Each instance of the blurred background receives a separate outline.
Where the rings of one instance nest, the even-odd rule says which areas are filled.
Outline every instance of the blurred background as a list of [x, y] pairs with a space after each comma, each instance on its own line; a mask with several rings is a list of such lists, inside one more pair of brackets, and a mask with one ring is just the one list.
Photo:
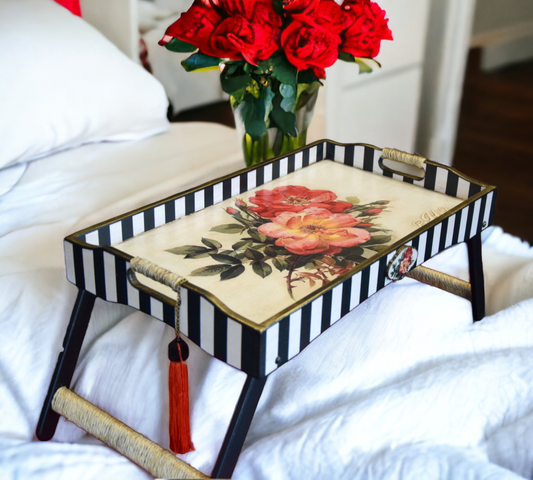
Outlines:
[[[498, 187], [495, 224], [529, 242], [533, 242], [533, 190], [530, 185], [533, 175], [533, 0], [378, 0], [378, 4], [386, 11], [394, 38], [393, 42], [384, 41], [378, 59], [383, 67], [371, 74], [359, 75], [356, 65], [339, 62], [327, 70], [327, 79], [320, 95], [308, 141], [324, 138], [353, 143], [359, 142], [402, 149], [454, 167], [472, 177]], [[133, 59], [141, 63], [163, 83], [171, 104], [169, 115], [173, 121], [212, 121], [233, 126], [233, 118], [227, 98], [220, 88], [217, 71], [186, 74], [179, 63], [189, 54], [172, 53], [157, 45], [165, 30], [191, 4], [192, 0], [81, 0], [82, 15]]]

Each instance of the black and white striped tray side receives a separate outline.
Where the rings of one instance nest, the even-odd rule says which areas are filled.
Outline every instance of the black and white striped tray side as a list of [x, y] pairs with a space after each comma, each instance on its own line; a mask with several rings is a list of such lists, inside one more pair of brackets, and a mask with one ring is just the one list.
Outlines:
[[[477, 199], [451, 214], [405, 243], [418, 249], [418, 266], [445, 248], [468, 240], [492, 223], [496, 193], [493, 189], [478, 196], [486, 187], [462, 177], [449, 168], [427, 161], [425, 179], [417, 180], [382, 169], [379, 164], [381, 150], [365, 145], [343, 145], [328, 141], [322, 141], [289, 155], [168, 199], [66, 239], [65, 254], [67, 277], [70, 282], [108, 301], [129, 305], [173, 326], [174, 322], [174, 304], [165, 297], [147, 288], [136, 289], [128, 279], [129, 262], [126, 255], [114, 249], [105, 248], [254, 188], [325, 159], [332, 160], [370, 172], [465, 200], [477, 195]], [[391, 252], [266, 328], [257, 329], [236, 320], [196, 292], [185, 288], [181, 289], [180, 329], [184, 335], [211, 355], [255, 377], [267, 375], [302, 351], [311, 341], [367, 298], [391, 282], [385, 276], [386, 266], [396, 252]]]

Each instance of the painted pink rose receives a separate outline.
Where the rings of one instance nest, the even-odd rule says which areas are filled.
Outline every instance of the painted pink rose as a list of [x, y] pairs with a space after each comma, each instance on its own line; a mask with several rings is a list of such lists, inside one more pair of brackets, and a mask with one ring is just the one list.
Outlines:
[[349, 214], [337, 214], [325, 209], [312, 208], [299, 213], [283, 213], [276, 217], [272, 221], [259, 227], [259, 232], [273, 238], [277, 238], [276, 245], [282, 246], [292, 253], [299, 255], [306, 255], [320, 253], [331, 255], [340, 253], [343, 247], [350, 247], [362, 244], [369, 240], [371, 236], [370, 232], [359, 228], [353, 228], [361, 222]]
[[297, 213], [309, 208], [318, 208], [325, 209], [333, 213], [342, 213], [353, 206], [349, 202], [336, 201], [337, 197], [333, 192], [326, 190], [311, 190], [302, 186], [284, 186], [269, 190], [261, 190], [248, 200], [258, 206], [249, 208], [250, 210], [265, 218], [273, 218], [284, 212], [290, 212]]

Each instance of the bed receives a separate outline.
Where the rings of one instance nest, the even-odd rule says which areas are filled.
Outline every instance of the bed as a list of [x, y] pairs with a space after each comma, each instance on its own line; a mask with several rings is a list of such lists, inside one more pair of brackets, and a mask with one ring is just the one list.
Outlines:
[[[49, 0], [3, 0], [0, 4], [0, 130], [3, 144], [0, 148], [0, 358], [0, 468], [4, 479], [116, 478], [143, 479], [150, 475], [73, 425], [62, 421], [52, 442], [37, 442], [34, 431], [77, 291], [65, 278], [62, 238], [74, 232], [240, 168], [243, 163], [235, 131], [219, 125], [203, 123], [167, 124], [167, 97], [160, 84], [84, 22]], [[312, 345], [269, 377], [233, 478], [237, 479], [308, 478], [444, 479], [533, 478], [533, 251], [529, 245], [493, 226], [483, 234], [483, 249], [488, 317], [473, 324], [470, 302], [406, 278], [377, 293], [316, 339]], [[97, 301], [74, 377], [73, 390], [167, 449], [168, 445], [167, 346], [174, 332], [161, 322], [130, 308]], [[212, 468], [246, 375], [216, 360], [192, 344], [189, 363], [192, 435], [196, 450], [180, 457], [208, 475]], [[468, 263], [465, 244], [449, 249], [427, 262], [427, 266], [468, 280]]]

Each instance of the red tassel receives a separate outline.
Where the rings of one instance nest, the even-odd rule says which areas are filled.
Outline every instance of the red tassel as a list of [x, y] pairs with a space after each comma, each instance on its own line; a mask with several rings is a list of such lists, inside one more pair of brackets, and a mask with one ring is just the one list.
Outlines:
[[169, 345], [169, 357], [170, 361], [169, 372], [169, 408], [170, 420], [169, 424], [170, 444], [170, 448], [173, 452], [183, 454], [195, 449], [190, 437], [189, 407], [188, 386], [188, 371], [185, 361], [188, 357], [188, 346], [182, 339], [175, 339]]

